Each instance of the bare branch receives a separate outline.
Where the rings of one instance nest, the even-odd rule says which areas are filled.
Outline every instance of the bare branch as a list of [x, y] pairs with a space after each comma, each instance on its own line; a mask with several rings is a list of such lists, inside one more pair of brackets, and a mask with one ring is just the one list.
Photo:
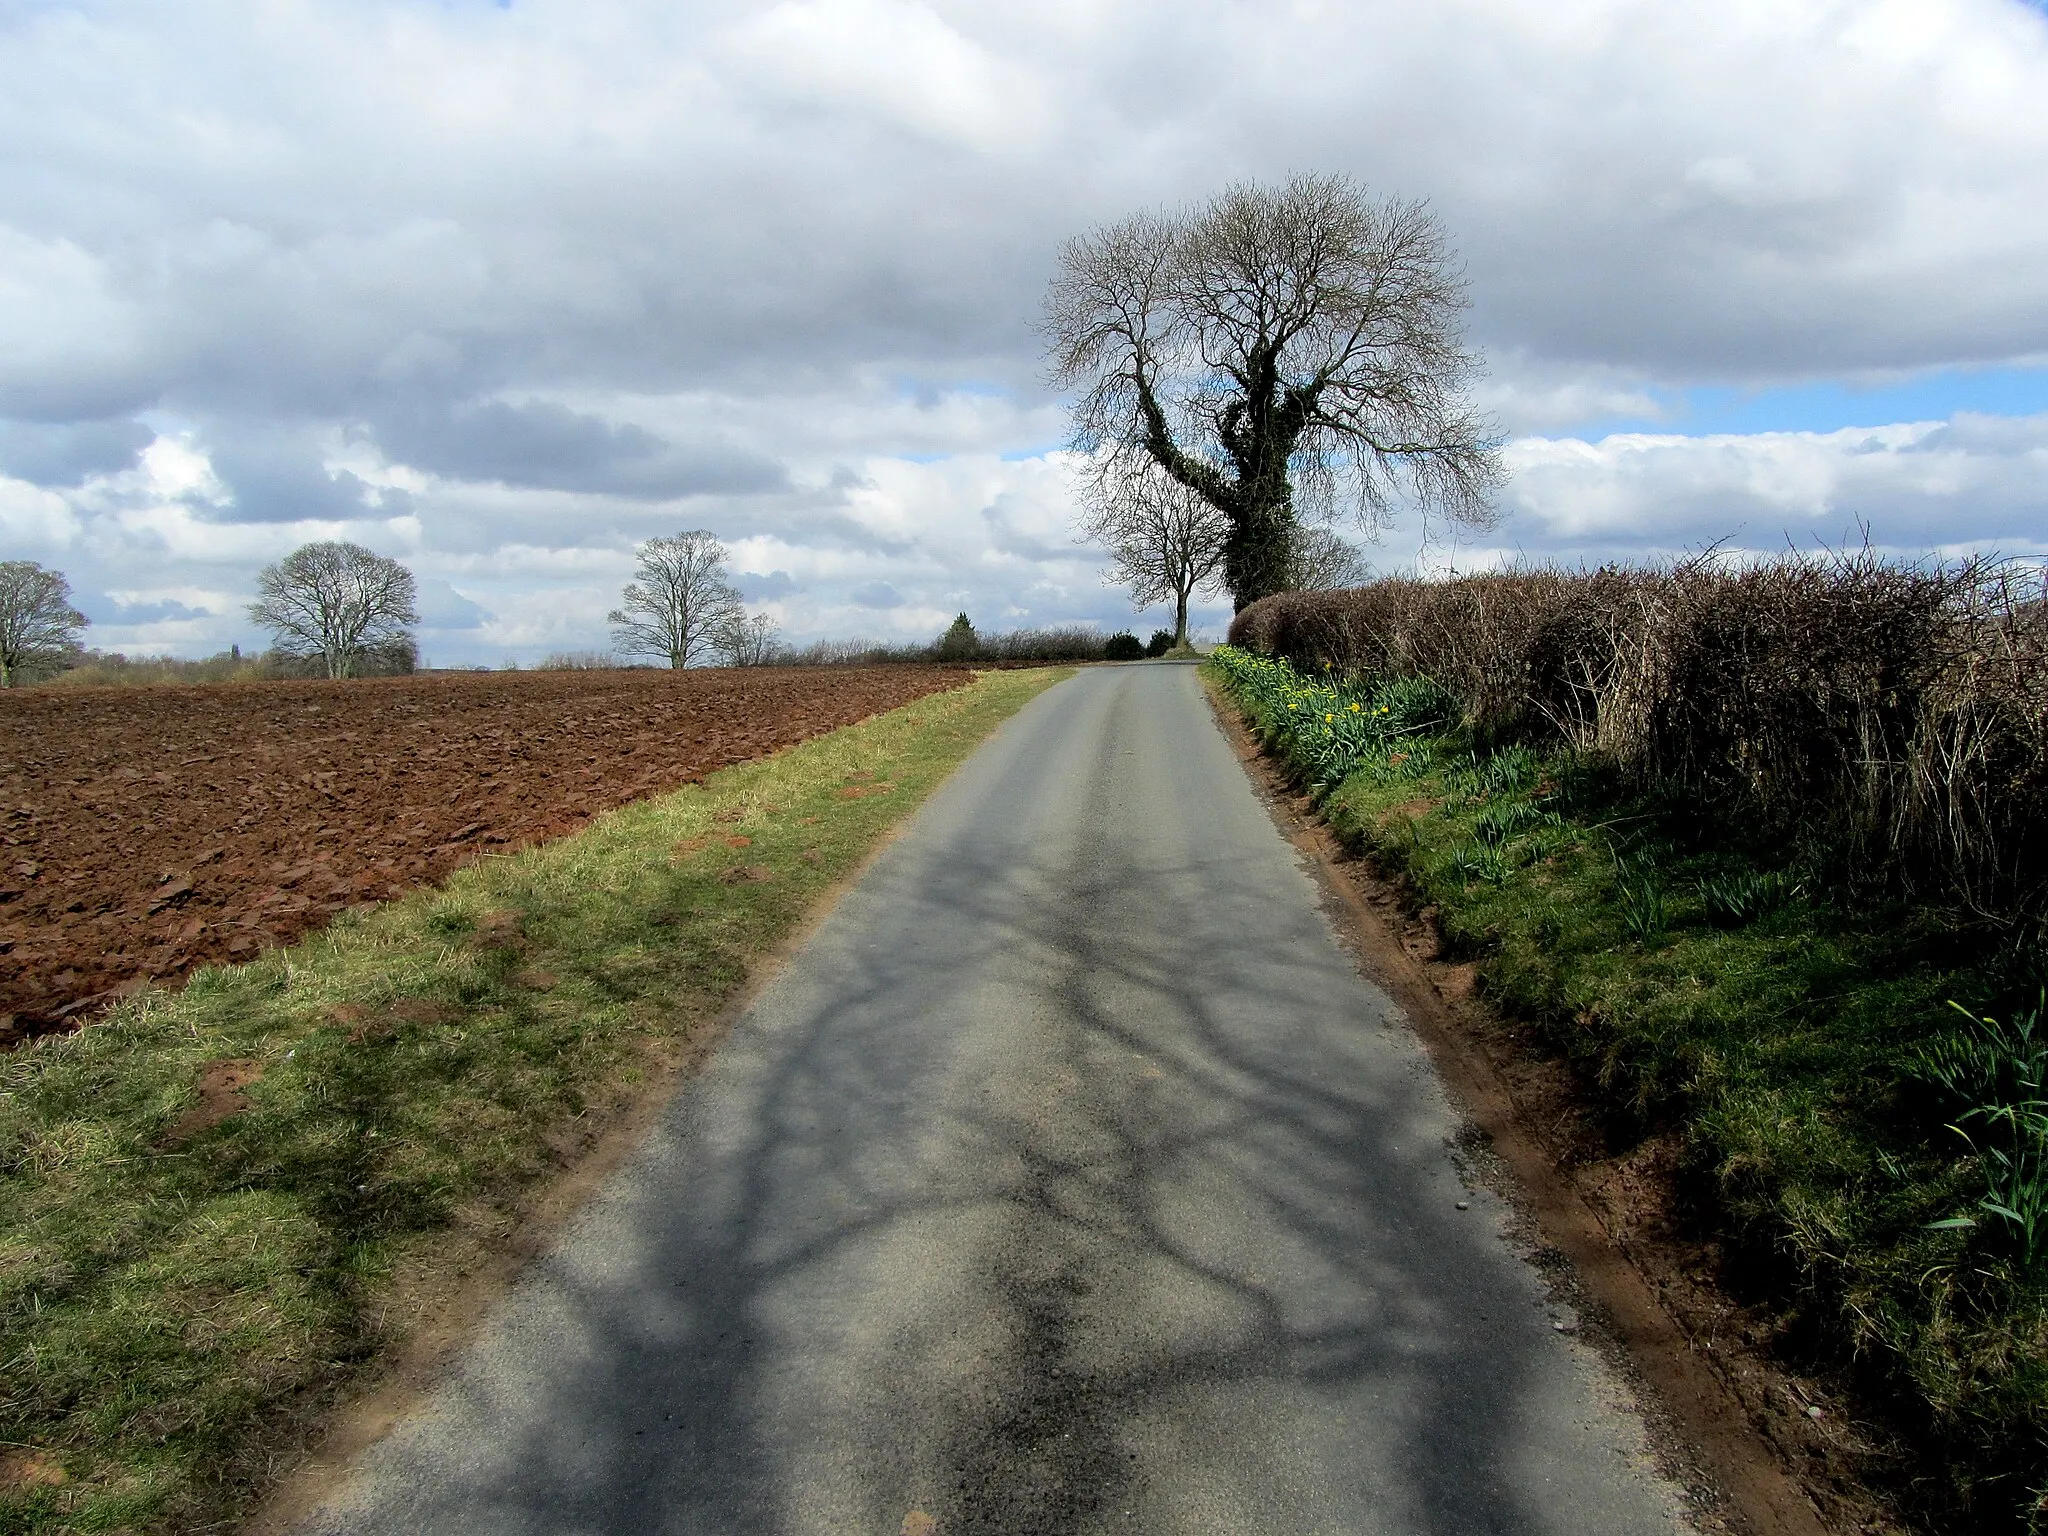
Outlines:
[[1188, 604], [1193, 593], [1217, 586], [1230, 531], [1229, 519], [1212, 504], [1155, 464], [1129, 461], [1111, 473], [1089, 475], [1084, 487], [1084, 514], [1078, 530], [1083, 538], [1102, 544], [1114, 561], [1105, 579], [1129, 589], [1136, 608], [1170, 600], [1176, 605], [1176, 644], [1186, 643]]
[[1306, 525], [1297, 528], [1289, 553], [1287, 584], [1288, 590], [1309, 591], [1334, 590], [1359, 586], [1371, 578], [1371, 568], [1359, 548], [1327, 526]]

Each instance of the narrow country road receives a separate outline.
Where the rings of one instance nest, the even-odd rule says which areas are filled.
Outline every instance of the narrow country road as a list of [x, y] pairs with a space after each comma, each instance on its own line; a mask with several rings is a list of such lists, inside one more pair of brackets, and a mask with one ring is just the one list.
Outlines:
[[479, 1331], [445, 1386], [369, 1454], [305, 1531], [528, 1536], [875, 1536], [1022, 1533], [1650, 1533], [1685, 1529], [1679, 1496], [1653, 1472], [1642, 1428], [1589, 1346], [1556, 1330], [1538, 1275], [1508, 1247], [1502, 1203], [1460, 1183], [1447, 1142], [1455, 1127], [1420, 1048], [1335, 940], [1308, 875], [1253, 793], [1186, 665], [1087, 669], [1013, 718], [922, 810], [737, 1026], [644, 1148]]

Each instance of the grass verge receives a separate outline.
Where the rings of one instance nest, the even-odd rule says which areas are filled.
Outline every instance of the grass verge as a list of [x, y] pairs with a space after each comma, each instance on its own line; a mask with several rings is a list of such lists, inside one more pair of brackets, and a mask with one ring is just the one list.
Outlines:
[[343, 920], [310, 941], [121, 1005], [104, 1023], [0, 1057], [0, 1533], [193, 1529], [231, 1517], [306, 1438], [320, 1414], [402, 1340], [406, 1305], [516, 1225], [523, 1201], [566, 1163], [607, 1109], [670, 1063], [741, 988], [750, 967], [991, 731], [1065, 671], [1004, 671], [605, 817], [577, 836], [466, 868], [445, 885]]
[[2048, 1247], [1988, 1204], [2024, 1214], [2025, 1198], [2000, 1201], [2029, 1142], [1984, 1109], [1995, 1099], [2021, 1114], [2040, 1097], [2043, 1052], [2015, 1039], [2040, 982], [2030, 958], [1953, 914], [1864, 901], [1698, 808], [1642, 793], [1580, 758], [1475, 741], [1447, 696], [1423, 679], [1345, 688], [1298, 676], [1282, 664], [1225, 649], [1207, 667], [1262, 737], [1313, 791], [1332, 829], [1406, 883], [1500, 1008], [1533, 1022], [1593, 1089], [1615, 1145], [1674, 1130], [1682, 1139], [1691, 1217], [1722, 1241], [1730, 1285], [1775, 1309], [1787, 1353], [1852, 1374], [1890, 1405], [1920, 1455], [1885, 1478], [1927, 1524], [1959, 1531], [2048, 1527]]

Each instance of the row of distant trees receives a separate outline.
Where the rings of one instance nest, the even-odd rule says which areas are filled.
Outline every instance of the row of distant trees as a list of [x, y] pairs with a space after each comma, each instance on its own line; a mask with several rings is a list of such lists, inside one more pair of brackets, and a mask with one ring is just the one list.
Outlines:
[[[267, 663], [273, 671], [338, 678], [410, 672], [417, 665], [417, 584], [405, 565], [352, 542], [326, 541], [303, 546], [260, 572], [249, 616], [273, 637]], [[645, 541], [637, 550], [635, 575], [609, 616], [614, 651], [563, 657], [563, 665], [611, 665], [620, 657], [639, 658], [678, 668], [715, 663], [749, 667], [792, 658], [771, 615], [748, 612], [728, 573], [728, 552], [709, 530], [693, 530]], [[1129, 588], [1138, 606], [1175, 602], [1174, 645], [1186, 643], [1191, 596], [1219, 587], [1230, 524], [1217, 509], [1162, 474], [1139, 470], [1115, 497], [1096, 501], [1083, 523], [1083, 533], [1107, 546], [1114, 562], [1110, 579]], [[66, 576], [32, 561], [0, 562], [0, 688], [62, 669], [81, 655], [80, 639], [90, 620], [73, 606]], [[1356, 548], [1325, 528], [1298, 529], [1286, 566], [1288, 586], [1325, 589], [1358, 583], [1366, 571]], [[955, 658], [964, 614], [933, 653]], [[1034, 644], [1074, 637], [1031, 632]], [[976, 654], [984, 642], [967, 630]]]
[[[332, 679], [412, 671], [417, 664], [417, 583], [404, 564], [349, 541], [323, 541], [303, 546], [260, 572], [249, 617], [271, 634], [273, 664]], [[636, 575], [609, 616], [615, 652], [679, 668], [719, 661], [734, 665], [759, 665], [775, 659], [782, 648], [775, 621], [765, 613], [749, 614], [727, 573], [728, 553], [709, 531], [695, 530], [645, 541], [638, 549]], [[33, 561], [0, 561], [0, 688], [61, 669], [77, 656], [89, 618], [73, 606], [68, 578]]]

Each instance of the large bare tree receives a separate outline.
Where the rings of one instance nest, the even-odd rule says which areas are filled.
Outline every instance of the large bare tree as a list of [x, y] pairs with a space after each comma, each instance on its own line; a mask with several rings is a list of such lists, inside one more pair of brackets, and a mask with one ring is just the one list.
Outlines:
[[69, 583], [63, 574], [30, 561], [0, 561], [0, 688], [14, 686], [23, 680], [23, 674], [54, 663], [77, 644], [78, 634], [90, 621], [71, 605]]
[[1103, 546], [1113, 560], [1105, 579], [1127, 588], [1139, 609], [1171, 599], [1175, 606], [1175, 644], [1187, 644], [1189, 603], [1193, 593], [1217, 585], [1231, 529], [1226, 514], [1150, 462], [1125, 465], [1125, 473], [1089, 477], [1081, 535]]
[[321, 663], [329, 679], [348, 679], [372, 661], [394, 657], [408, 670], [414, 653], [411, 627], [418, 623], [415, 578], [405, 566], [353, 542], [329, 541], [305, 545], [258, 573], [258, 600], [247, 609], [251, 620], [273, 633], [275, 649], [283, 655]]
[[1224, 577], [1238, 608], [1284, 586], [1290, 541], [1302, 510], [1326, 517], [1347, 501], [1375, 532], [1405, 500], [1430, 517], [1483, 527], [1501, 471], [1494, 430], [1466, 399], [1480, 361], [1461, 345], [1464, 284], [1442, 225], [1421, 202], [1372, 198], [1343, 176], [1297, 175], [1275, 188], [1246, 182], [1228, 187], [1205, 206], [1171, 214], [1138, 214], [1070, 240], [1048, 294], [1044, 323], [1056, 383], [1075, 390], [1073, 443], [1103, 475], [1129, 475], [1133, 459], [1148, 459], [1230, 520]]
[[616, 649], [623, 654], [654, 657], [678, 669], [705, 662], [723, 651], [735, 625], [744, 620], [740, 597], [726, 577], [727, 552], [709, 530], [692, 530], [670, 537], [654, 537], [638, 547], [636, 580], [624, 588], [622, 606], [608, 614]]

